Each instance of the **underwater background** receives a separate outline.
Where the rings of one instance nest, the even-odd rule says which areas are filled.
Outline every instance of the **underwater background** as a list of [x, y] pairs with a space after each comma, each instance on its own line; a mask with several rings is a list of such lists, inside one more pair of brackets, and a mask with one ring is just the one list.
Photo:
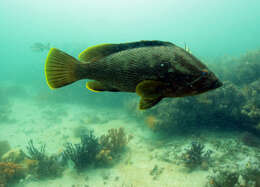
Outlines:
[[[0, 55], [1, 59], [0, 82], [0, 187], [13, 186], [33, 187], [37, 186], [92, 187], [106, 186], [110, 187], [188, 187], [192, 186], [197, 187], [260, 187], [260, 27], [260, 1], [224, 0], [207, 1], [203, 0], [130, 0], [98, 0], [94, 1], [80, 0], [46, 0], [42, 1], [24, 0], [1, 0], [0, 5]], [[220, 79], [224, 84], [221, 88], [193, 97], [165, 99], [153, 108], [145, 111], [138, 110], [139, 97], [130, 93], [113, 93], [109, 92], [95, 93], [86, 89], [86, 80], [79, 81], [67, 87], [51, 91], [46, 83], [44, 72], [44, 64], [50, 47], [56, 47], [75, 57], [88, 47], [103, 43], [122, 43], [140, 40], [159, 40], [171, 42], [181, 47], [187, 44], [193, 54], [209, 67]]]

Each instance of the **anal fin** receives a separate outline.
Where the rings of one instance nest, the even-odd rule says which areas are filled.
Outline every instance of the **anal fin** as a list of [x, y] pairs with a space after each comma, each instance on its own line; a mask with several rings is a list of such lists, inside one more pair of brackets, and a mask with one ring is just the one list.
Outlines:
[[88, 89], [94, 92], [99, 92], [106, 91], [117, 92], [120, 91], [116, 89], [111, 87], [111, 86], [101, 83], [103, 82], [97, 81], [93, 80], [95, 81], [88, 81], [86, 85], [87, 89]]

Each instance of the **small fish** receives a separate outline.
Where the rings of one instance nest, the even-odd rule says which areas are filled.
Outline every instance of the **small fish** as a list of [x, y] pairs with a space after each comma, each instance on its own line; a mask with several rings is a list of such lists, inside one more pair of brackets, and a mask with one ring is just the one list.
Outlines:
[[50, 43], [47, 43], [45, 46], [43, 43], [37, 42], [35, 43], [30, 47], [33, 52], [42, 52], [46, 50], [50, 50]]
[[139, 109], [147, 109], [152, 107], [166, 97], [180, 97], [196, 95], [202, 93], [215, 89], [223, 85], [221, 82], [206, 66], [190, 53], [183, 49], [169, 42], [157, 41], [142, 41], [136, 42], [117, 44], [103, 44], [94, 46], [88, 48], [79, 55], [79, 60], [53, 47], [49, 52], [45, 65], [45, 74], [48, 86], [53, 89], [65, 86], [82, 79], [91, 79], [85, 86], [90, 90], [96, 92], [104, 91], [119, 92], [136, 92], [141, 98], [139, 105]]

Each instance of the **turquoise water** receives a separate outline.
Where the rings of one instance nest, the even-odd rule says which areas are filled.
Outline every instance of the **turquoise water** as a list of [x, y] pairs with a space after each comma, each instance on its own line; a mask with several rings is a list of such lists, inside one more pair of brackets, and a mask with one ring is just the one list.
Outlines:
[[[187, 1], [182, 2], [178, 1], [133, 1], [129, 2], [121, 1], [97, 1], [93, 2], [81, 1], [74, 2], [66, 1], [16, 1], [1, 1], [1, 47], [2, 61], [5, 65], [6, 71], [14, 76], [21, 75], [26, 70], [30, 76], [34, 72], [28, 72], [34, 70], [36, 75], [42, 72], [40, 68], [46, 54], [36, 55], [32, 55], [29, 46], [36, 42], [50, 42], [51, 46], [60, 47], [75, 55], [89, 46], [102, 43], [113, 43], [142, 40], [163, 40], [172, 42], [182, 46], [185, 41], [189, 46], [195, 55], [202, 56], [237, 55], [248, 50], [257, 48], [259, 44], [258, 37], [259, 29], [258, 25], [259, 13], [258, 8], [260, 3], [256, 0], [248, 2], [242, 1], [214, 1], [210, 2], [200, 1]], [[15, 66], [24, 70], [15, 73], [9, 66]], [[30, 70], [24, 67], [25, 65], [30, 66]]]
[[[0, 160], [0, 186], [88, 186], [163, 186], [243, 186], [260, 186], [260, 157], [259, 153], [260, 115], [260, 77], [260, 40], [259, 36], [260, 2], [256, 0], [245, 1], [241, 0], [217, 1], [193, 0], [134, 0], [130, 1], [118, 0], [75, 1], [69, 0], [47, 0], [43, 1], [23, 0], [1, 0], [0, 5], [0, 54], [1, 58], [0, 79], [0, 156], [4, 155], [3, 141], [8, 141], [11, 147], [7, 150], [22, 150], [27, 156], [17, 160], [12, 158]], [[92, 92], [86, 89], [86, 81], [82, 80], [61, 89], [50, 90], [46, 82], [44, 71], [44, 65], [49, 50], [48, 46], [58, 48], [75, 57], [89, 46], [105, 43], [118, 43], [131, 42], [141, 40], [154, 40], [169, 41], [181, 47], [187, 44], [193, 54], [200, 59], [224, 82], [224, 86], [211, 92], [199, 96], [174, 99], [166, 99], [153, 108], [144, 112], [137, 109], [139, 97], [131, 93]], [[58, 160], [61, 159], [68, 143], [76, 144], [80, 142], [80, 136], [92, 130], [98, 139], [112, 128], [118, 129], [122, 126], [125, 130], [126, 140], [120, 153], [106, 153], [101, 163], [95, 164], [96, 160], [79, 172], [74, 164], [61, 164]], [[48, 177], [34, 168], [42, 167], [36, 164], [30, 168], [25, 160], [38, 160], [31, 156], [27, 149], [29, 140], [34, 141], [36, 149], [45, 144], [47, 156], [56, 155], [59, 171]], [[1, 163], [16, 163], [26, 168], [22, 175], [6, 180]], [[206, 147], [199, 160], [192, 164], [188, 161], [190, 157], [187, 149], [192, 148], [192, 142], [198, 142]], [[225, 177], [233, 174], [235, 178], [233, 183], [227, 183]], [[213, 169], [226, 174], [217, 175]], [[129, 143], [127, 135], [134, 135]], [[205, 157], [211, 149], [210, 159]], [[113, 162], [108, 162], [110, 155]]]

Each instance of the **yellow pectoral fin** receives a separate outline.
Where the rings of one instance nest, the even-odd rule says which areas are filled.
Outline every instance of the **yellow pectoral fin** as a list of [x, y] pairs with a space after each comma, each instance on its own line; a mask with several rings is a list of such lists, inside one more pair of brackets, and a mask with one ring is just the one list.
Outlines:
[[139, 109], [142, 110], [148, 109], [154, 106], [162, 100], [162, 97], [154, 98], [153, 99], [145, 98], [142, 97], [139, 104]]
[[157, 98], [161, 96], [162, 96], [163, 91], [164, 87], [164, 83], [160, 81], [148, 80], [144, 80], [137, 85], [136, 89], [136, 93], [140, 96], [146, 98]]

